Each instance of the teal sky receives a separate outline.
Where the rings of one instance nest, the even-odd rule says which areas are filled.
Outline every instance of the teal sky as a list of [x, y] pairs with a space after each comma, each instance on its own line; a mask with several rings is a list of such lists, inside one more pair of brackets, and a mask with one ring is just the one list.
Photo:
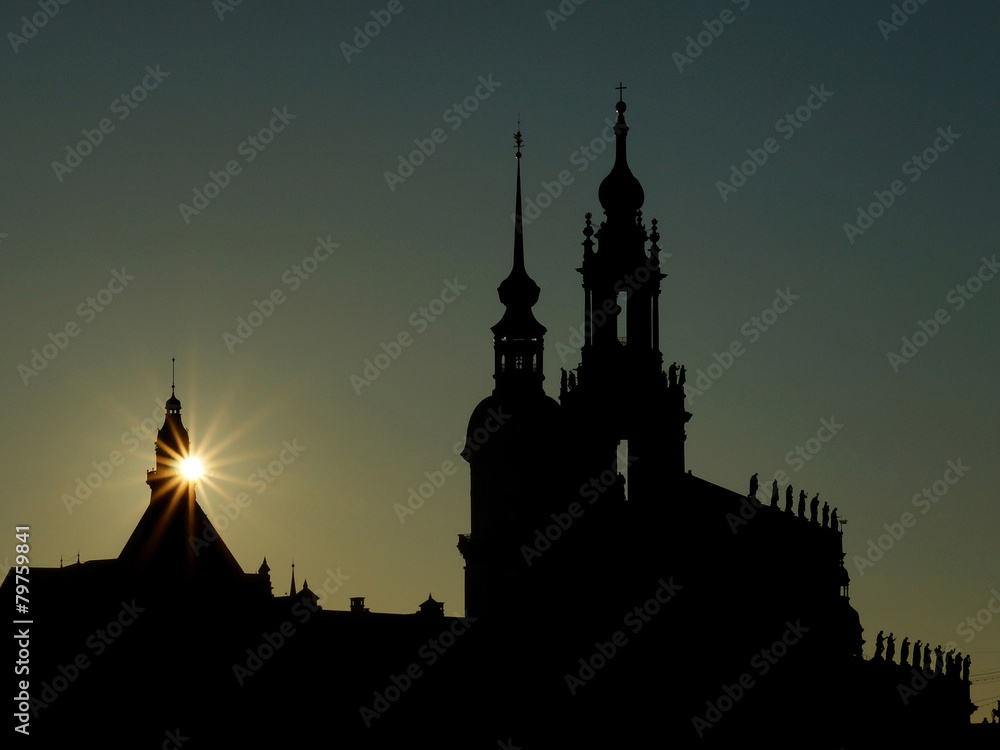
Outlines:
[[[762, 3], [755, 0], [665, 3], [393, 3], [185, 4], [69, 3], [28, 39], [39, 3], [16, 0], [1, 12], [0, 304], [5, 402], [0, 457], [7, 483], [0, 562], [13, 553], [13, 526], [30, 523], [34, 565], [117, 556], [149, 499], [144, 472], [153, 464], [152, 441], [141, 431], [170, 395], [170, 357], [177, 357], [177, 392], [193, 442], [212, 464], [198, 497], [211, 516], [235, 515], [222, 535], [247, 571], [267, 556], [278, 593], [287, 592], [289, 565], [334, 609], [363, 594], [374, 611], [414, 611], [430, 590], [453, 613], [463, 608], [463, 574], [456, 536], [469, 530], [469, 469], [453, 452], [475, 404], [492, 390], [491, 327], [502, 315], [495, 289], [510, 268], [514, 185], [513, 134], [521, 117], [524, 196], [542, 208], [525, 229], [527, 268], [543, 290], [535, 314], [546, 327], [548, 393], [556, 395], [560, 366], [575, 366], [574, 333], [583, 321], [579, 266], [584, 212], [601, 213], [596, 189], [614, 162], [602, 136], [624, 81], [631, 167], [645, 189], [644, 217], [658, 219], [668, 276], [661, 295], [661, 349], [711, 385], [689, 399], [688, 468], [710, 481], [742, 492], [754, 471], [768, 487], [775, 472], [840, 509], [853, 601], [862, 616], [870, 655], [878, 629], [973, 654], [973, 674], [1000, 669], [1000, 610], [999, 461], [996, 322], [1000, 317], [996, 169], [1000, 140], [995, 2], [902, 3], [915, 12], [893, 30], [889, 2]], [[394, 507], [435, 477], [441, 485], [402, 523]], [[913, 522], [870, 567], [870, 548], [909, 512]], [[402, 335], [407, 344], [367, 386], [365, 367]], [[65, 506], [88, 476], [103, 469], [83, 503]], [[1000, 694], [996, 681], [972, 686], [979, 702]], [[859, 209], [880, 215], [859, 225]]]

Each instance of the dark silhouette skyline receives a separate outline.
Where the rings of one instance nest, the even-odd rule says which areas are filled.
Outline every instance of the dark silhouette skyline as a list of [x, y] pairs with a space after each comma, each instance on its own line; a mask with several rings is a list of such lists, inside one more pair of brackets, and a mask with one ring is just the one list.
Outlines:
[[[324, 609], [306, 581], [297, 589], [293, 562], [288, 595], [276, 597], [266, 557], [254, 574], [244, 572], [196, 500], [197, 479], [184, 473], [186, 458], [195, 455], [173, 385], [155, 441], [155, 467], [147, 472], [150, 502], [117, 558], [30, 569], [34, 639], [51, 646], [34, 652], [31, 702], [33, 737], [47, 743], [68, 742], [115, 696], [107, 746], [159, 746], [163, 737], [195, 747], [230, 742], [258, 747], [321, 739], [316, 728], [295, 729], [266, 708], [292, 688], [302, 715], [332, 717], [342, 741], [373, 747], [394, 747], [430, 724], [447, 724], [455, 735], [435, 740], [445, 747], [494, 747], [506, 737], [534, 746], [606, 747], [621, 741], [622, 727], [646, 736], [652, 729], [676, 747], [729, 747], [734, 741], [765, 740], [773, 747], [868, 747], [891, 741], [934, 743], [971, 739], [970, 660], [950, 648], [924, 646], [922, 667], [908, 664], [908, 642], [895, 663], [895, 633], [876, 635], [874, 659], [864, 658], [864, 628], [851, 600], [841, 529], [827, 502], [817, 523], [815, 494], [806, 520], [803, 489], [797, 514], [776, 507], [759, 502], [757, 473], [742, 496], [686, 469], [685, 365], [663, 368], [656, 309], [661, 290], [657, 220], [642, 220], [643, 189], [628, 165], [626, 103], [618, 100], [615, 164], [598, 191], [605, 218], [595, 229], [590, 213], [585, 216], [582, 273], [586, 315], [581, 365], [561, 377], [558, 402], [543, 390], [544, 327], [531, 312], [542, 292], [527, 272], [521, 181], [522, 135], [518, 130], [513, 265], [497, 290], [506, 312], [493, 328], [495, 388], [473, 411], [462, 456], [471, 466], [471, 532], [458, 537], [466, 572], [465, 617], [449, 617], [430, 593], [411, 614], [379, 613], [352, 596], [349, 610]], [[0, 591], [12, 599], [15, 576], [10, 572]]]
[[[852, 0], [794, 7], [724, 0], [715, 8], [694, 4], [545, 4], [529, 9], [479, 3], [200, 3], [143, 6], [111, 0], [92, 7], [21, 0], [0, 9], [5, 50], [0, 229], [0, 350], [7, 375], [3, 415], [0, 580], [16, 562], [16, 528], [29, 526], [31, 564], [45, 569], [117, 558], [150, 507], [147, 480], [176, 356], [176, 395], [206, 473], [197, 486], [199, 551], [210, 557], [218, 535], [242, 571], [253, 574], [266, 559], [276, 596], [308, 583], [325, 610], [348, 610], [358, 598], [373, 613], [414, 613], [430, 592], [452, 618], [465, 611], [465, 569], [455, 538], [474, 531], [469, 463], [461, 457], [471, 413], [495, 386], [491, 327], [506, 311], [493, 292], [512, 269], [515, 128], [524, 134], [521, 187], [526, 270], [541, 290], [531, 314], [546, 329], [541, 368], [548, 397], [585, 392], [577, 374], [583, 343], [582, 230], [605, 219], [597, 194], [615, 162], [615, 100], [628, 101], [629, 163], [644, 192], [644, 225], [660, 234], [659, 344], [667, 377], [686, 391], [685, 468], [745, 500], [732, 523], [743, 536], [764, 513], [747, 495], [748, 477], [757, 474], [759, 504], [777, 504], [789, 523], [820, 531], [823, 502], [842, 536], [852, 605], [861, 616], [869, 659], [879, 630], [924, 647], [970, 656], [975, 721], [991, 715], [1000, 660], [996, 487], [1000, 485], [995, 376], [1000, 364], [992, 322], [1000, 318], [992, 185], [998, 115], [995, 2], [875, 4]], [[616, 493], [617, 469], [588, 478], [588, 498]], [[819, 491], [815, 529], [798, 512], [803, 490], [806, 507]], [[487, 411], [478, 438], [489, 438], [505, 414]]]

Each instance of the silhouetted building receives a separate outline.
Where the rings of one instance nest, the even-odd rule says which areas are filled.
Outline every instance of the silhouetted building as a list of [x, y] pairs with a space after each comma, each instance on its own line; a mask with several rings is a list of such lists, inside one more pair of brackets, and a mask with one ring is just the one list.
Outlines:
[[[758, 502], [756, 474], [746, 496], [692, 475], [685, 467], [685, 368], [672, 364], [665, 373], [660, 344], [661, 247], [656, 220], [644, 223], [644, 191], [628, 165], [625, 103], [618, 101], [615, 165], [598, 190], [604, 221], [584, 220], [581, 266], [584, 320], [579, 366], [561, 376], [558, 401], [546, 394], [543, 382], [544, 327], [531, 312], [541, 292], [527, 272], [521, 205], [521, 136], [518, 132], [513, 267], [498, 289], [505, 313], [494, 327], [493, 392], [474, 409], [463, 455], [471, 467], [471, 529], [457, 545], [465, 562], [467, 617], [449, 617], [431, 595], [411, 615], [374, 613], [356, 596], [347, 611], [322, 610], [307, 583], [297, 590], [293, 573], [288, 596], [275, 596], [266, 558], [255, 573], [244, 573], [195, 499], [195, 485], [178, 471], [191, 449], [179, 401], [172, 392], [156, 443], [156, 467], [147, 474], [151, 502], [117, 559], [30, 570], [32, 600], [31, 737], [47, 748], [91, 736], [105, 747], [265, 747], [337, 742], [349, 747], [400, 747], [431, 735], [434, 746], [461, 748], [722, 747], [765, 743], [769, 747], [930, 747], [930, 742], [961, 739], [970, 721], [968, 659], [930, 670], [930, 648], [917, 641], [910, 666], [905, 640], [900, 663], [862, 658], [863, 628], [851, 604], [839, 523], [817, 522], [817, 497], [806, 516], [804, 489], [795, 515], [789, 486], [782, 512], [776, 483], [768, 506]], [[15, 581], [12, 569], [0, 590], [10, 601]]]
[[807, 520], [802, 490], [798, 515], [792, 514], [790, 486], [784, 514], [777, 509], [778, 488], [772, 487], [770, 506], [758, 502], [756, 473], [745, 496], [685, 472], [685, 368], [673, 364], [665, 371], [660, 345], [659, 302], [664, 278], [657, 221], [644, 222], [644, 191], [628, 165], [625, 102], [617, 102], [615, 164], [598, 191], [605, 218], [596, 227], [590, 213], [584, 219], [581, 266], [584, 320], [579, 366], [561, 375], [558, 402], [544, 392], [542, 369], [544, 327], [531, 313], [541, 291], [527, 272], [520, 181], [522, 136], [518, 132], [513, 266], [498, 290], [505, 312], [494, 328], [494, 390], [472, 411], [464, 454], [471, 472], [471, 531], [458, 539], [466, 565], [466, 608], [493, 640], [476, 671], [492, 676], [483, 693], [481, 724], [496, 726], [497, 705], [510, 717], [497, 734], [522, 739], [525, 746], [621, 746], [655, 731], [666, 745], [729, 747], [755, 736], [773, 746], [835, 747], [951, 735], [969, 724], [969, 682], [950, 678], [922, 685], [908, 670], [862, 659], [863, 629], [850, 601], [841, 530], [824, 504], [821, 523], [814, 496]]

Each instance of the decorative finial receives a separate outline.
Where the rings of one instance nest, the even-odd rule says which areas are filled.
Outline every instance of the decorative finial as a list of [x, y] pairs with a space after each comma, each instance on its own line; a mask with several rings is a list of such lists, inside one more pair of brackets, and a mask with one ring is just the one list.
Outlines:
[[176, 358], [172, 357], [172, 398], [175, 394], [175, 359]]
[[520, 119], [518, 116], [518, 128], [517, 132], [513, 136], [515, 140], [517, 150], [515, 155], [518, 159], [522, 157], [521, 148], [523, 145], [523, 140], [522, 135], [519, 128], [520, 124]]
[[619, 86], [615, 88], [619, 91], [619, 101], [615, 109], [620, 113], [626, 112], [626, 106], [623, 100], [623, 91], [628, 88], [620, 82]]

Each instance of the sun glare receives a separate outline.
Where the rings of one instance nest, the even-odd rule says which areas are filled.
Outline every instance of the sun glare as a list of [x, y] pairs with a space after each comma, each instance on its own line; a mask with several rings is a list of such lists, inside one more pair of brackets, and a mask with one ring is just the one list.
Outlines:
[[181, 472], [185, 478], [191, 481], [195, 481], [201, 478], [203, 474], [203, 465], [197, 457], [191, 456], [182, 461], [180, 466]]

